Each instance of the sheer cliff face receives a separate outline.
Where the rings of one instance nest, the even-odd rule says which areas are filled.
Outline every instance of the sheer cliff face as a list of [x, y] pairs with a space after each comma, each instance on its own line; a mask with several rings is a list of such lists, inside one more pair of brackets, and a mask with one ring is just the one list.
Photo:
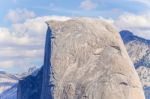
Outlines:
[[52, 43], [51, 62], [53, 74], [51, 78], [55, 78], [53, 80], [55, 86], [53, 92], [49, 92], [54, 95], [53, 96], [54, 99], [144, 99], [144, 95], [143, 92], [142, 87], [137, 74], [131, 61], [128, 56], [120, 37], [116, 30], [110, 25], [104, 22], [94, 19], [82, 18], [78, 19], [74, 19], [63, 22], [51, 21], [48, 23], [51, 28], [53, 37], [51, 39]]
[[116, 30], [110, 25], [102, 21], [94, 19], [84, 18], [78, 18], [62, 22], [56, 21], [52, 21], [48, 22], [50, 28], [48, 28], [46, 40], [45, 49], [45, 53], [44, 64], [42, 68], [37, 75], [33, 76], [31, 75], [25, 78], [19, 82], [17, 92], [17, 99], [144, 99], [144, 95], [143, 92], [142, 87], [137, 74], [131, 61], [128, 56], [120, 37]]

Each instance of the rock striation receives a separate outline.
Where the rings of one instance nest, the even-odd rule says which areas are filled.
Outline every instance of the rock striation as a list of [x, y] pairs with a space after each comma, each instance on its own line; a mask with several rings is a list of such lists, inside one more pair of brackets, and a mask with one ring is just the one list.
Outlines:
[[43, 68], [39, 72], [34, 78], [31, 76], [27, 77], [19, 82], [18, 91], [18, 99], [145, 99], [142, 87], [140, 81], [132, 63], [129, 57], [121, 39], [119, 34], [113, 26], [105, 22], [98, 19], [84, 18], [77, 18], [69, 20], [63, 22], [57, 21], [48, 21], [48, 28], [46, 40], [45, 49], [45, 55]]
[[52, 93], [55, 99], [144, 99], [144, 95], [142, 87], [140, 81], [132, 63], [128, 55], [121, 39], [118, 32], [114, 28], [114, 27], [104, 22], [97, 19], [83, 18], [78, 18], [63, 22], [51, 21], [49, 23], [50, 29], [51, 27], [53, 37], [52, 40], [51, 64], [53, 69], [54, 85], [54, 89]]

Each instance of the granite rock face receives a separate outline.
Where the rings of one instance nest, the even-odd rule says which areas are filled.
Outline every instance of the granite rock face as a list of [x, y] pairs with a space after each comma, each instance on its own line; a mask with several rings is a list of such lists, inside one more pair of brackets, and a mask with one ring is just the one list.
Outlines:
[[118, 32], [116, 31], [114, 27], [105, 22], [101, 21], [97, 19], [83, 18], [76, 18], [66, 21], [62, 22], [58, 21], [49, 21], [48, 24], [49, 25], [47, 33], [45, 48], [44, 64], [41, 70], [35, 75], [30, 75], [19, 81], [17, 92], [17, 99], [145, 99], [142, 87], [137, 74], [131, 61], [128, 55]]
[[52, 76], [54, 85], [54, 89], [50, 92], [54, 99], [145, 99], [142, 87], [137, 74], [131, 61], [122, 42], [118, 32], [114, 28], [114, 27], [102, 21], [96, 19], [82, 18], [72, 19], [64, 22], [52, 21], [48, 22], [52, 32], [52, 39], [51, 37], [52, 47], [51, 58]]

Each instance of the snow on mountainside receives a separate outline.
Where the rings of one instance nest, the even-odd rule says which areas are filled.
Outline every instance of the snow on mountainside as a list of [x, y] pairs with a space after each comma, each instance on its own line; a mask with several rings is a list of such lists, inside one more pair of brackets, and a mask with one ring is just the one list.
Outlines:
[[137, 71], [141, 80], [143, 85], [144, 85], [144, 87], [150, 86], [150, 68], [148, 68], [144, 66], [139, 66], [141, 67], [137, 68]]
[[125, 30], [120, 32], [122, 38], [124, 42], [129, 55], [134, 64], [135, 68], [137, 68], [141, 66], [149, 67], [150, 69], [150, 40], [147, 40], [143, 38], [133, 35], [134, 34], [129, 31]]
[[126, 30], [124, 30], [120, 32], [122, 38], [127, 50], [130, 57], [133, 62], [137, 72], [143, 85], [145, 92], [146, 99], [150, 99], [150, 40], [147, 40], [143, 38], [139, 37], [135, 35], [131, 32]]
[[40, 69], [36, 67], [32, 67], [28, 69], [29, 70], [20, 74], [18, 74], [14, 75], [20, 79], [22, 79], [30, 75], [34, 75], [32, 76], [36, 75], [37, 75], [37, 74]]
[[122, 38], [127, 50], [130, 57], [133, 62], [136, 69], [138, 73], [143, 84], [143, 86], [150, 86], [150, 40], [147, 40], [143, 38], [136, 36], [131, 32], [126, 30], [120, 32]]
[[24, 79], [28, 76], [36, 76], [40, 69], [35, 68], [37, 67], [32, 67], [31, 69], [30, 67], [28, 71], [21, 74], [16, 74], [14, 75], [6, 73], [7, 72], [0, 71], [0, 99], [16, 99], [17, 97], [17, 92], [18, 80]]
[[17, 84], [14, 85], [10, 88], [6, 90], [1, 94], [0, 95], [0, 99], [17, 99]]
[[15, 75], [12, 75], [2, 71], [0, 71], [0, 93], [1, 93], [6, 90], [10, 88], [15, 84], [17, 83], [18, 79]]

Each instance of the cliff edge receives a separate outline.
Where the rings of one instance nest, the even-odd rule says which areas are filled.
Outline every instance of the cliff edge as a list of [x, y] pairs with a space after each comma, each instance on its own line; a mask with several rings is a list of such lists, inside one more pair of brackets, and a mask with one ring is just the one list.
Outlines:
[[[50, 36], [50, 42], [48, 37], [47, 40], [51, 43], [47, 43], [45, 49], [45, 58], [44, 63], [40, 79], [37, 79], [38, 83], [39, 87], [38, 86], [36, 92], [41, 95], [35, 99], [97, 99], [145, 99], [142, 87], [139, 78], [129, 57], [119, 34], [113, 26], [105, 22], [98, 19], [84, 18], [77, 18], [69, 20], [63, 22], [57, 21], [48, 21], [48, 28], [51, 34], [47, 35]], [[23, 91], [17, 96], [20, 96], [28, 97], [25, 91], [22, 89], [24, 85], [19, 85], [19, 90]], [[35, 87], [30, 87], [32, 88], [29, 93], [33, 93]], [[31, 80], [30, 78], [30, 83], [34, 85], [34, 81], [36, 82], [36, 80]], [[34, 94], [30, 95], [32, 97], [36, 97]], [[50, 52], [46, 52], [48, 48]], [[43, 80], [39, 82], [38, 80]], [[17, 99], [22, 99], [21, 97]]]

